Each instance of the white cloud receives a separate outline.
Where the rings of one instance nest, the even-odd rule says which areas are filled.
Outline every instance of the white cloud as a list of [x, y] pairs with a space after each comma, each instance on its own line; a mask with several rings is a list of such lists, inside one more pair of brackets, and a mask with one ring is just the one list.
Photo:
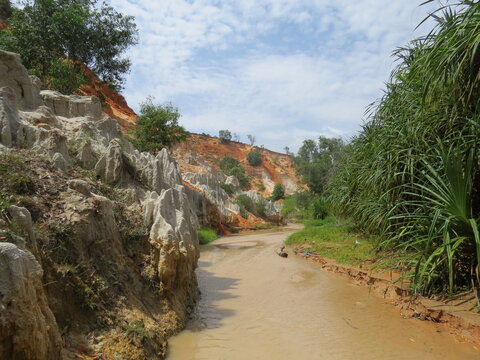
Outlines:
[[365, 107], [379, 96], [393, 64], [390, 54], [395, 47], [403, 45], [414, 36], [413, 30], [417, 23], [427, 15], [428, 7], [418, 7], [419, 0], [281, 0], [152, 0], [112, 0], [112, 5], [121, 11], [135, 16], [140, 30], [140, 44], [128, 53], [133, 62], [132, 72], [128, 78], [125, 94], [128, 102], [134, 107], [150, 93], [159, 101], [173, 101], [184, 115], [182, 121], [189, 130], [215, 134], [220, 129], [229, 129], [245, 136], [250, 133], [255, 135], [260, 143], [279, 151], [286, 145], [295, 150], [304, 138], [321, 135], [334, 136], [349, 136], [359, 129]]

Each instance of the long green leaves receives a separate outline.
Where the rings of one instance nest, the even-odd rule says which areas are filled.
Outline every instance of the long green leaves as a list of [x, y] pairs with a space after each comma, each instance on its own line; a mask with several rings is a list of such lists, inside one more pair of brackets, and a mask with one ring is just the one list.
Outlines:
[[447, 6], [442, 6], [432, 16], [436, 22], [434, 29], [426, 36], [415, 40], [394, 52], [399, 64], [393, 71], [384, 96], [368, 108], [368, 121], [359, 135], [347, 146], [345, 155], [336, 170], [327, 192], [337, 211], [351, 216], [366, 231], [384, 234], [382, 246], [388, 249], [401, 249], [411, 253], [412, 283], [416, 292], [449, 291], [471, 284], [471, 269], [475, 267], [478, 279], [480, 259], [480, 239], [478, 225], [480, 206], [479, 162], [476, 156], [480, 135], [480, 5], [477, 1], [461, 1]]

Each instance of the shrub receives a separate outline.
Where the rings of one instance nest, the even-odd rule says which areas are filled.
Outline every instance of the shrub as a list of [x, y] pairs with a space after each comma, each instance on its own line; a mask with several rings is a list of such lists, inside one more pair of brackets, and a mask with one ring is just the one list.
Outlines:
[[320, 220], [325, 219], [328, 215], [327, 205], [325, 200], [322, 196], [318, 196], [312, 201], [311, 208], [311, 212], [312, 218], [316, 220]]
[[230, 196], [231, 196], [236, 192], [230, 184], [223, 183], [219, 186]]
[[226, 143], [232, 140], [232, 135], [230, 131], [228, 130], [220, 130], [219, 133], [219, 138], [222, 143]]
[[207, 244], [215, 240], [219, 237], [215, 230], [207, 228], [203, 228], [196, 231], [199, 239], [199, 244], [203, 245]]
[[266, 218], [266, 214], [265, 203], [261, 201], [257, 202], [256, 201], [254, 208], [254, 214], [259, 217], [264, 218]]
[[271, 200], [275, 201], [278, 200], [283, 199], [285, 198], [285, 194], [283, 186], [279, 183], [276, 183], [274, 187], [274, 189], [271, 196]]
[[287, 217], [292, 214], [296, 211], [296, 202], [294, 197], [286, 197], [283, 203], [282, 211], [282, 215], [285, 217]]
[[253, 212], [254, 208], [254, 206], [253, 202], [250, 197], [244, 194], [242, 194], [236, 197], [236, 203], [239, 205], [240, 209], [240, 215], [245, 218], [248, 218], [248, 213], [246, 212]]
[[49, 72], [49, 77], [47, 83], [49, 89], [61, 92], [63, 94], [71, 94], [77, 91], [81, 85], [86, 83], [86, 79], [79, 69], [76, 68], [73, 64], [66, 60], [60, 59], [54, 59], [51, 64]]
[[239, 181], [240, 185], [242, 189], [247, 189], [250, 183], [250, 179], [245, 173], [243, 168], [238, 160], [229, 156], [226, 156], [220, 160], [219, 165], [222, 170], [226, 175], [231, 176], [235, 176]]
[[137, 129], [131, 134], [135, 137], [130, 139], [135, 146], [141, 151], [145, 151], [154, 152], [173, 145], [186, 139], [188, 135], [185, 129], [177, 123], [181, 116], [177, 108], [170, 103], [163, 105], [154, 105], [152, 97], [148, 97], [147, 100], [140, 105], [140, 115], [138, 116]]
[[252, 166], [258, 166], [262, 164], [262, 157], [260, 151], [257, 149], [252, 149], [247, 155], [247, 159], [248, 163]]

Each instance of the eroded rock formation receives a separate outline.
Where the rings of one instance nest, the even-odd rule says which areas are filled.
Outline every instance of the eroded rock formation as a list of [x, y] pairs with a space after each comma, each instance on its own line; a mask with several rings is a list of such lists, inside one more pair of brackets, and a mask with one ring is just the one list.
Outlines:
[[[175, 161], [165, 150], [154, 155], [137, 151], [122, 135], [116, 120], [101, 116], [101, 104], [96, 97], [67, 96], [51, 91], [40, 91], [37, 80], [28, 76], [17, 55], [0, 51], [0, 156], [20, 156], [19, 165], [31, 172], [11, 181], [20, 181], [19, 191], [24, 191], [22, 180], [37, 187], [29, 200], [13, 195], [8, 198], [13, 204], [0, 222], [0, 359], [59, 359], [63, 340], [63, 352], [78, 351], [101, 354], [105, 359], [160, 359], [166, 354], [166, 338], [182, 326], [198, 295], [195, 270], [199, 253], [197, 234], [198, 218]], [[35, 214], [14, 204], [19, 200], [26, 201]], [[26, 248], [21, 250], [14, 242]]]

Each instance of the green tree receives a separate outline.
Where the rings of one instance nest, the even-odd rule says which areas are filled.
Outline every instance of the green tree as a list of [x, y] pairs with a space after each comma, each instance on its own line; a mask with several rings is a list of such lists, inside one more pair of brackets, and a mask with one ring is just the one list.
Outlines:
[[126, 49], [137, 42], [137, 30], [133, 17], [123, 15], [104, 3], [98, 5], [96, 0], [25, 0], [23, 9], [14, 9], [10, 22], [10, 30], [1, 32], [0, 47], [20, 54], [25, 66], [41, 77], [45, 81], [50, 74], [53, 59], [66, 58], [83, 63], [90, 68], [106, 82], [119, 89], [123, 83], [123, 75], [129, 70], [130, 61], [123, 56]]
[[338, 138], [328, 138], [320, 136], [317, 142], [309, 139], [304, 141], [295, 158], [296, 169], [302, 180], [314, 194], [321, 194], [324, 190], [327, 182], [332, 170], [339, 160], [345, 145], [342, 139]]
[[277, 200], [284, 199], [285, 197], [285, 192], [283, 187], [281, 183], [276, 183], [273, 190], [271, 197], [271, 200], [275, 201]]
[[262, 159], [260, 151], [257, 149], [252, 149], [247, 155], [247, 160], [251, 166], [258, 166], [262, 163]]
[[132, 143], [141, 151], [155, 152], [163, 148], [167, 148], [186, 139], [188, 134], [184, 128], [177, 123], [181, 115], [176, 107], [169, 103], [162, 105], [154, 105], [152, 97], [148, 97], [147, 100], [140, 105], [140, 114], [138, 117], [137, 127], [133, 134]]
[[232, 135], [230, 131], [228, 130], [220, 130], [219, 133], [219, 138], [222, 143], [226, 143], [232, 140]]

